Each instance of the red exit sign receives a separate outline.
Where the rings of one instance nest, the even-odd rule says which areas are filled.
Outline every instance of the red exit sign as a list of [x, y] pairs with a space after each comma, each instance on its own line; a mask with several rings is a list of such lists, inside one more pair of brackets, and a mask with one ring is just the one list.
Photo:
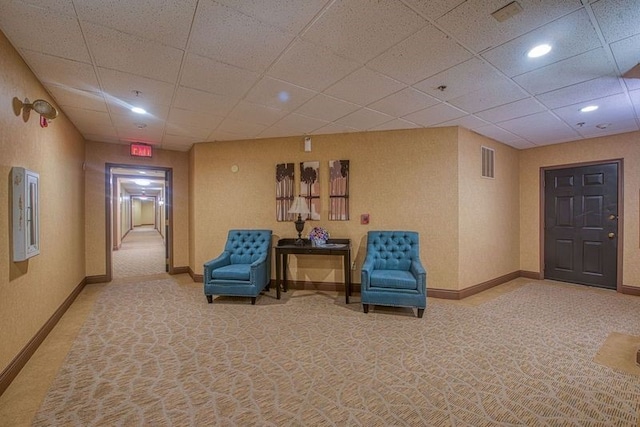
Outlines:
[[152, 156], [152, 146], [150, 145], [136, 143], [132, 143], [131, 145], [130, 143], [130, 155], [136, 157], [146, 157], [151, 158]]

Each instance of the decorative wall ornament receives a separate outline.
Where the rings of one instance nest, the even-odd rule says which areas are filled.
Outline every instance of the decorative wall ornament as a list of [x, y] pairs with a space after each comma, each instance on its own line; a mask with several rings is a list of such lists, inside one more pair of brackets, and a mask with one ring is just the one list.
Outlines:
[[294, 163], [282, 163], [276, 165], [276, 218], [278, 222], [287, 221], [295, 221], [295, 213], [288, 213], [291, 207], [294, 199]]
[[349, 220], [349, 160], [330, 160], [329, 164], [330, 182], [329, 220], [344, 221]]
[[307, 219], [315, 220], [319, 220], [321, 208], [320, 200], [319, 161], [313, 161], [309, 162], [300, 162], [300, 195], [306, 199], [310, 213]]

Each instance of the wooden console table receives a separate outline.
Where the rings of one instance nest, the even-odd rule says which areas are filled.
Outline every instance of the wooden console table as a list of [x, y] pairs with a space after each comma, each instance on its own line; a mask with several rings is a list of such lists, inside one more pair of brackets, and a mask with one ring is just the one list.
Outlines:
[[287, 271], [288, 257], [289, 254], [306, 255], [337, 255], [342, 256], [345, 281], [345, 300], [348, 305], [351, 292], [351, 259], [350, 252], [351, 244], [350, 239], [328, 239], [326, 246], [312, 246], [311, 242], [307, 239], [303, 239], [303, 245], [296, 245], [296, 238], [286, 238], [279, 240], [275, 250], [276, 274], [276, 281], [277, 299], [280, 299], [281, 285], [285, 293], [288, 289]]

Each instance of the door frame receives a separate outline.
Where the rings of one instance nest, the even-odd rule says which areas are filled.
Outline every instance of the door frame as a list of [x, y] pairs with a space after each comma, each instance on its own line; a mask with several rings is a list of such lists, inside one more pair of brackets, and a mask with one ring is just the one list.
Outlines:
[[166, 214], [165, 221], [166, 226], [165, 247], [165, 262], [168, 266], [168, 274], [175, 274], [174, 270], [173, 255], [173, 213], [173, 169], [168, 167], [148, 165], [117, 163], [105, 163], [105, 242], [106, 246], [105, 261], [106, 282], [111, 281], [113, 277], [112, 264], [113, 238], [112, 222], [113, 202], [113, 188], [114, 184], [111, 178], [111, 168], [121, 168], [141, 170], [150, 170], [163, 171], [165, 175], [166, 190], [165, 201]]
[[619, 159], [604, 160], [566, 164], [542, 167], [540, 169], [540, 186], [539, 239], [539, 260], [540, 264], [539, 269], [540, 272], [539, 279], [545, 279], [544, 261], [545, 257], [545, 187], [544, 187], [546, 171], [572, 168], [590, 166], [594, 166], [615, 163], [618, 168], [618, 184], [617, 188], [618, 196], [618, 224], [617, 237], [618, 241], [616, 258], [617, 256], [616, 291], [622, 293], [623, 255], [623, 237], [624, 201], [623, 192], [624, 188], [623, 177], [624, 177], [623, 168], [624, 159], [618, 158]]

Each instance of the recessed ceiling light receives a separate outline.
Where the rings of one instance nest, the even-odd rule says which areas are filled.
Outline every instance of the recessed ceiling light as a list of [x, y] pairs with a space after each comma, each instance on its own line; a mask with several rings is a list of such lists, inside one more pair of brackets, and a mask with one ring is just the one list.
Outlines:
[[146, 114], [146, 110], [142, 109], [144, 108], [137, 107], [133, 107], [132, 106], [131, 111], [138, 114]]
[[550, 45], [546, 44], [542, 44], [537, 46], [528, 51], [527, 56], [531, 58], [535, 58], [543, 56], [547, 54], [551, 51], [552, 47]]
[[150, 185], [150, 181], [148, 180], [140, 179], [136, 179], [135, 178], [134, 183], [141, 186], [146, 186]]
[[288, 101], [290, 97], [289, 93], [285, 91], [281, 91], [278, 95], [278, 99], [283, 103]]
[[598, 109], [598, 106], [596, 105], [589, 105], [591, 106], [587, 106], [580, 109], [581, 112], [589, 112], [594, 111]]

